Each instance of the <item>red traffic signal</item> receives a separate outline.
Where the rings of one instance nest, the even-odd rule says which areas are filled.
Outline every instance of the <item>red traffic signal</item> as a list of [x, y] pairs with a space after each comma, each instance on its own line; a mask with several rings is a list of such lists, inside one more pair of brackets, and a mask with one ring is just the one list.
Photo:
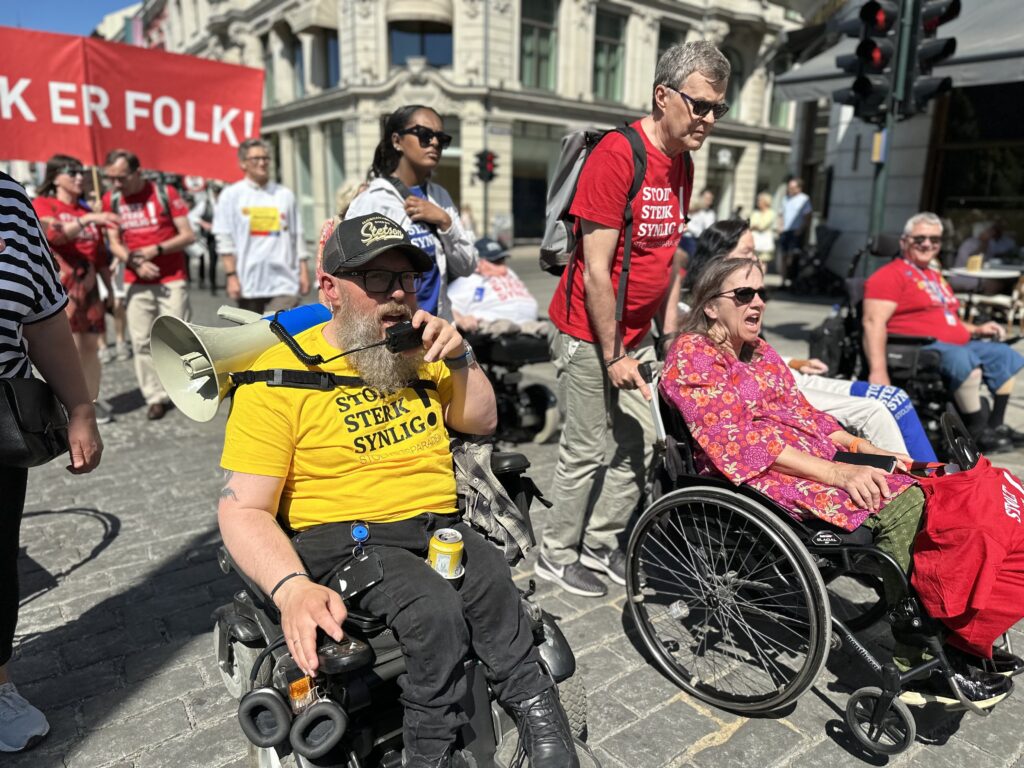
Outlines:
[[919, 15], [911, 36], [911, 55], [904, 88], [905, 97], [900, 110], [901, 114], [908, 117], [924, 110], [931, 99], [952, 89], [953, 83], [950, 77], [929, 77], [935, 65], [953, 56], [956, 50], [956, 38], [936, 38], [936, 32], [940, 26], [957, 18], [961, 10], [961, 0], [926, 0], [920, 8]]
[[889, 0], [871, 0], [862, 4], [856, 16], [848, 19], [839, 26], [839, 32], [847, 36], [860, 37], [886, 36], [894, 28], [898, 15], [898, 7], [896, 3]]
[[476, 175], [478, 179], [485, 183], [495, 179], [497, 166], [496, 159], [496, 155], [492, 152], [488, 150], [482, 150], [475, 155], [477, 163], [477, 170]]

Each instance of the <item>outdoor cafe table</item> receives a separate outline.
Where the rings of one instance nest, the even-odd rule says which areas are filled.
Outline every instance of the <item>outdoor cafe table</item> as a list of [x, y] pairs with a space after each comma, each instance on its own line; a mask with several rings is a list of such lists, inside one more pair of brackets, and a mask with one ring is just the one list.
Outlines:
[[967, 292], [968, 296], [963, 308], [963, 315], [966, 320], [971, 317], [975, 296], [1007, 295], [1011, 293], [1016, 282], [1021, 276], [1022, 270], [1018, 268], [1004, 267], [988, 268], [972, 271], [962, 267], [958, 267], [943, 271], [947, 278], [954, 278], [949, 281], [954, 290]]

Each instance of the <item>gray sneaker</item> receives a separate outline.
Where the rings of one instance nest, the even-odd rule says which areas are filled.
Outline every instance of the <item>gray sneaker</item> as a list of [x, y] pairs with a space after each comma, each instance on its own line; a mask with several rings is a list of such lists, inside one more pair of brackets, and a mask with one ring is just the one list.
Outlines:
[[592, 548], [583, 545], [581, 553], [580, 562], [586, 567], [592, 570], [603, 572], [617, 584], [625, 586], [626, 582], [626, 556], [620, 549]]
[[550, 562], [541, 552], [534, 568], [535, 573], [538, 577], [555, 583], [568, 592], [585, 597], [601, 597], [607, 593], [607, 589], [601, 581], [578, 561], [567, 565], [561, 565]]
[[132, 358], [133, 355], [132, 348], [127, 342], [118, 342], [116, 348], [116, 360], [120, 362], [125, 362]]
[[107, 424], [113, 422], [114, 418], [112, 410], [107, 404], [101, 401], [95, 401], [94, 406], [96, 414], [96, 421], [98, 425]]
[[35, 745], [49, 732], [49, 725], [43, 713], [24, 699], [17, 691], [13, 683], [7, 682], [0, 685], [0, 752], [18, 752]]
[[113, 362], [115, 358], [115, 352], [114, 347], [107, 345], [98, 350], [98, 355], [99, 359], [102, 364], [108, 364]]

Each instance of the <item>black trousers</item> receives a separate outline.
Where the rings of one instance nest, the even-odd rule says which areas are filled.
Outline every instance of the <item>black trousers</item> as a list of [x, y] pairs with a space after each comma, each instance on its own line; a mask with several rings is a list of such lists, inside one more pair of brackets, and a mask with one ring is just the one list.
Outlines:
[[18, 560], [20, 541], [20, 525], [23, 512], [27, 482], [27, 469], [0, 466], [0, 542], [0, 666], [5, 665], [11, 658], [19, 605]]
[[[404, 709], [404, 738], [407, 751], [429, 757], [443, 755], [469, 717], [460, 705], [468, 691], [463, 662], [470, 648], [483, 665], [487, 677], [501, 702], [514, 703], [534, 696], [553, 685], [549, 677], [543, 672], [532, 632], [508, 566], [498, 549], [454, 515], [423, 514], [397, 523], [370, 523], [366, 549], [380, 556], [383, 566], [383, 580], [355, 598], [358, 608], [382, 618], [401, 643], [407, 670], [399, 679]], [[348, 523], [323, 524], [299, 533], [292, 542], [313, 577], [319, 579], [351, 554], [353, 544]], [[435, 529], [455, 528], [463, 535], [465, 575], [458, 581], [447, 581], [425, 562], [428, 545]]]

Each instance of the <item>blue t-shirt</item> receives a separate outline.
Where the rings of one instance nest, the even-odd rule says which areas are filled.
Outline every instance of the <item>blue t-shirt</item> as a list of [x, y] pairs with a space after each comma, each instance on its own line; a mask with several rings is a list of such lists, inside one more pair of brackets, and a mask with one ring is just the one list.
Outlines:
[[[417, 294], [417, 302], [419, 307], [432, 314], [437, 314], [441, 284], [441, 277], [436, 261], [436, 242], [433, 229], [421, 222], [412, 221], [408, 233], [414, 245], [423, 250], [434, 261], [434, 265], [429, 271], [424, 272], [422, 282]], [[422, 199], [428, 199], [421, 186], [410, 187], [410, 193]]]

